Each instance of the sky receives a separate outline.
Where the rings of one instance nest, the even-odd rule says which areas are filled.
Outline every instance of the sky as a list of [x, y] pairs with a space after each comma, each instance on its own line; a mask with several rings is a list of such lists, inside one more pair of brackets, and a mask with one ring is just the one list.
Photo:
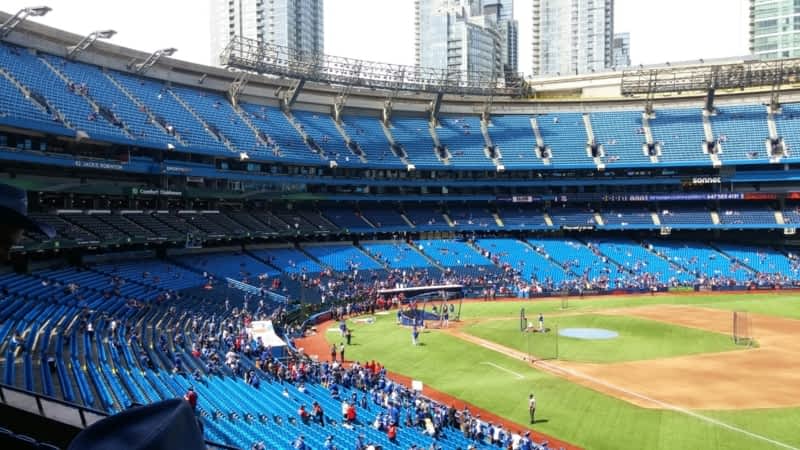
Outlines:
[[[615, 32], [631, 32], [631, 58], [633, 64], [651, 64], [744, 55], [748, 53], [748, 0], [615, 0]], [[0, 10], [11, 13], [28, 6], [48, 5], [54, 9], [47, 16], [33, 19], [47, 25], [84, 35], [96, 30], [113, 29], [119, 33], [110, 42], [144, 51], [151, 51], [167, 47], [178, 48], [175, 58], [203, 64], [210, 63], [209, 44], [210, 0], [1, 0]], [[414, 0], [324, 0], [325, 54], [400, 64], [414, 65]], [[514, 12], [520, 28], [519, 56], [520, 70], [530, 75], [531, 59], [531, 32], [532, 0], [514, 0]]]

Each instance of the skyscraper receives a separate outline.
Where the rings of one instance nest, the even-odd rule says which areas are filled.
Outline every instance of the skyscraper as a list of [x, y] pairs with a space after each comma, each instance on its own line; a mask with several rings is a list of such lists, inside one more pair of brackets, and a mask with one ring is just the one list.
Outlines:
[[615, 33], [613, 41], [613, 67], [619, 69], [631, 66], [630, 51], [630, 33], [625, 32], [623, 33]]
[[219, 64], [219, 55], [231, 39], [237, 35], [257, 40], [261, 42], [289, 48], [300, 58], [323, 53], [323, 0], [211, 0], [211, 61], [213, 65]]
[[614, 33], [613, 20], [614, 0], [533, 0], [533, 54], [532, 75], [572, 74], [603, 70], [613, 66], [613, 39]]
[[416, 65], [420, 67], [442, 69], [447, 69], [455, 73], [472, 73], [493, 74], [497, 79], [517, 71], [517, 22], [513, 20], [513, 0], [415, 0], [416, 11], [415, 24], [416, 37], [415, 44]]
[[750, 52], [763, 59], [794, 58], [800, 57], [800, 2], [793, 0], [750, 0]]
[[492, 16], [501, 37], [501, 48], [503, 65], [504, 71], [508, 74], [515, 74], [518, 70], [518, 21], [514, 20], [514, 15], [513, 0], [484, 0], [483, 10], [482, 12], [484, 16]]

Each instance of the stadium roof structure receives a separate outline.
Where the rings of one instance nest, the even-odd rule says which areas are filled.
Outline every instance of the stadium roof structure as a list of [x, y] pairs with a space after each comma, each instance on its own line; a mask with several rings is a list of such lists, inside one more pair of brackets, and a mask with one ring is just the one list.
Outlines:
[[288, 47], [261, 42], [257, 40], [236, 35], [228, 44], [220, 56], [220, 63], [226, 67], [255, 72], [262, 74], [288, 77], [337, 85], [362, 87], [393, 90], [402, 90], [457, 94], [521, 96], [525, 93], [525, 84], [522, 76], [517, 76], [507, 79], [504, 73], [471, 71], [467, 72], [384, 63], [322, 54], [302, 54]]
[[800, 82], [800, 59], [784, 59], [767, 61], [755, 60], [726, 64], [679, 66], [675, 67], [641, 68], [623, 72], [621, 80], [621, 94], [625, 96], [646, 95], [668, 93], [701, 92], [711, 89], [744, 89], [754, 87], [777, 87]]

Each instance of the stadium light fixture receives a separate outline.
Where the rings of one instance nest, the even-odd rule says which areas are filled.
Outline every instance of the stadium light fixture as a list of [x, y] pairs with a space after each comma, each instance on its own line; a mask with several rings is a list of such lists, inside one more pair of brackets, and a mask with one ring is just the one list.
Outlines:
[[79, 42], [76, 45], [67, 47], [67, 58], [72, 59], [80, 53], [88, 48], [98, 39], [109, 39], [114, 36], [118, 32], [108, 29], [110, 30], [95, 31], [86, 36]]
[[158, 50], [153, 53], [144, 61], [140, 63], [135, 63], [130, 66], [137, 74], [143, 74], [158, 62], [163, 56], [170, 57], [177, 52], [177, 48], [166, 48]]
[[4, 39], [20, 24], [28, 17], [37, 17], [44, 16], [53, 9], [47, 6], [39, 6], [37, 7], [29, 7], [21, 9], [2, 24], [0, 24], [0, 39]]

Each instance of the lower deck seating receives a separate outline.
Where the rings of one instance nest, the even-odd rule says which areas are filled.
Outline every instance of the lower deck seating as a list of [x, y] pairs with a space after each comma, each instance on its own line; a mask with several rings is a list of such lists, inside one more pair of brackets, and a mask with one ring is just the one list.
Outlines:
[[[100, 262], [87, 267], [55, 266], [36, 270], [29, 274], [0, 272], [0, 375], [6, 384], [109, 413], [120, 411], [134, 402], [145, 403], [182, 396], [191, 385], [199, 395], [198, 412], [204, 423], [207, 439], [246, 448], [258, 440], [273, 448], [287, 448], [301, 433], [310, 444], [320, 448], [330, 433], [341, 446], [351, 444], [362, 432], [369, 441], [391, 448], [384, 434], [369, 426], [377, 411], [390, 413], [367, 397], [368, 410], [360, 402], [362, 392], [342, 381], [338, 387], [344, 399], [358, 396], [357, 414], [364, 421], [349, 428], [339, 426], [336, 412], [341, 404], [320, 381], [319, 374], [331, 369], [323, 364], [309, 374], [302, 393], [297, 383], [275, 382], [274, 373], [257, 368], [258, 360], [270, 355], [242, 351], [240, 347], [258, 348], [253, 342], [235, 343], [228, 327], [240, 327], [232, 311], [246, 309], [264, 317], [274, 317], [277, 331], [282, 332], [281, 307], [241, 297], [228, 299], [217, 293], [218, 283], [200, 295], [188, 294], [190, 289], [207, 285], [202, 272], [248, 280], [262, 272], [273, 278], [302, 274], [334, 281], [339, 274], [323, 275], [326, 270], [316, 259], [335, 271], [368, 273], [357, 282], [369, 286], [395, 275], [431, 267], [430, 260], [448, 269], [496, 268], [510, 277], [496, 277], [507, 286], [492, 286], [512, 296], [521, 292], [550, 293], [607, 278], [606, 288], [647, 288], [653, 285], [687, 286], [716, 280], [718, 286], [773, 285], [796, 285], [800, 280], [800, 256], [790, 250], [737, 244], [655, 240], [643, 242], [620, 238], [586, 240], [547, 238], [481, 238], [473, 242], [437, 239], [406, 242], [362, 242], [358, 246], [347, 244], [309, 245], [299, 248], [271, 248], [222, 253], [170, 256], [165, 260], [149, 259]], [[315, 401], [322, 405], [332, 422], [324, 427], [297, 421], [297, 408]], [[432, 438], [417, 429], [403, 426], [399, 434], [398, 447], [431, 446]], [[436, 443], [444, 448], [464, 447], [472, 442], [455, 429], [445, 428]], [[242, 374], [252, 370], [260, 386], [243, 383]], [[474, 442], [478, 448], [494, 448], [485, 441]], [[229, 351], [235, 352], [230, 364], [224, 363]], [[403, 418], [409, 410], [398, 404]], [[476, 278], [467, 270], [463, 279]]]

